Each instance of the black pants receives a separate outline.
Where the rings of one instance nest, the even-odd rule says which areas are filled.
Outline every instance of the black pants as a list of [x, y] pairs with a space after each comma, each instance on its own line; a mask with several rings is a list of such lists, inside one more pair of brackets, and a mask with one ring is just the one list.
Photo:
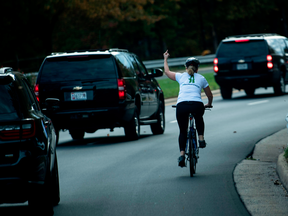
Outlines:
[[204, 135], [204, 124], [203, 115], [205, 110], [204, 106], [202, 102], [191, 101], [187, 102], [181, 102], [177, 104], [176, 113], [176, 117], [178, 122], [179, 130], [180, 128], [179, 141], [179, 145], [180, 151], [185, 151], [186, 143], [187, 139], [188, 119], [190, 112], [194, 116], [196, 125], [197, 133], [198, 131], [198, 136], [200, 135]]

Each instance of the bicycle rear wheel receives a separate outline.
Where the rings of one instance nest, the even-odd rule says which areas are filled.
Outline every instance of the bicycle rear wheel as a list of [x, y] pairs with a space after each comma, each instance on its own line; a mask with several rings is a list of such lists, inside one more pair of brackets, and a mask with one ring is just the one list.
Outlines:
[[194, 149], [193, 140], [192, 131], [189, 131], [189, 149], [188, 153], [189, 161], [190, 177], [194, 177], [193, 176], [196, 172], [196, 159]]

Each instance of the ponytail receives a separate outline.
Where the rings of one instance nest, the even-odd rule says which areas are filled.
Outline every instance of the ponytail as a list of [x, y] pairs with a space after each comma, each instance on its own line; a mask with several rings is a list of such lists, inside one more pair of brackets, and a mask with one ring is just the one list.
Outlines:
[[194, 75], [194, 74], [196, 70], [196, 68], [194, 66], [190, 65], [187, 69], [187, 71], [190, 76]]

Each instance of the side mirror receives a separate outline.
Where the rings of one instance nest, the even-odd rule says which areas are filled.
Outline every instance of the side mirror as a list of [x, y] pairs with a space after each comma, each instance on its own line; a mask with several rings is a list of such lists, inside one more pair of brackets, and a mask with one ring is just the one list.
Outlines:
[[15, 79], [14, 75], [12, 74], [1, 74], [0, 77], [0, 84], [3, 85], [7, 85], [14, 81]]
[[151, 73], [149, 75], [153, 76], [154, 77], [158, 77], [163, 76], [163, 72], [162, 69], [151, 69]]
[[51, 111], [56, 110], [60, 108], [60, 100], [56, 98], [48, 98], [45, 100], [45, 104], [46, 106], [48, 111]]

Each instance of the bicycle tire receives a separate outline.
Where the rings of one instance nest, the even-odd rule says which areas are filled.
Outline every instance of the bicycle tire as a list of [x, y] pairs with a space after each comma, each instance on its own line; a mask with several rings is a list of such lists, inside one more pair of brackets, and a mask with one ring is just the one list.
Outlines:
[[194, 129], [194, 136], [192, 136], [192, 140], [193, 138], [195, 142], [194, 148], [192, 149], [194, 149], [193, 153], [194, 165], [194, 175], [196, 172], [196, 164], [198, 163], [198, 159], [196, 155], [197, 143], [197, 136], [196, 129]]
[[196, 163], [194, 151], [193, 140], [192, 131], [189, 131], [189, 149], [188, 153], [189, 161], [190, 177], [193, 177], [194, 173], [195, 175], [196, 169]]

